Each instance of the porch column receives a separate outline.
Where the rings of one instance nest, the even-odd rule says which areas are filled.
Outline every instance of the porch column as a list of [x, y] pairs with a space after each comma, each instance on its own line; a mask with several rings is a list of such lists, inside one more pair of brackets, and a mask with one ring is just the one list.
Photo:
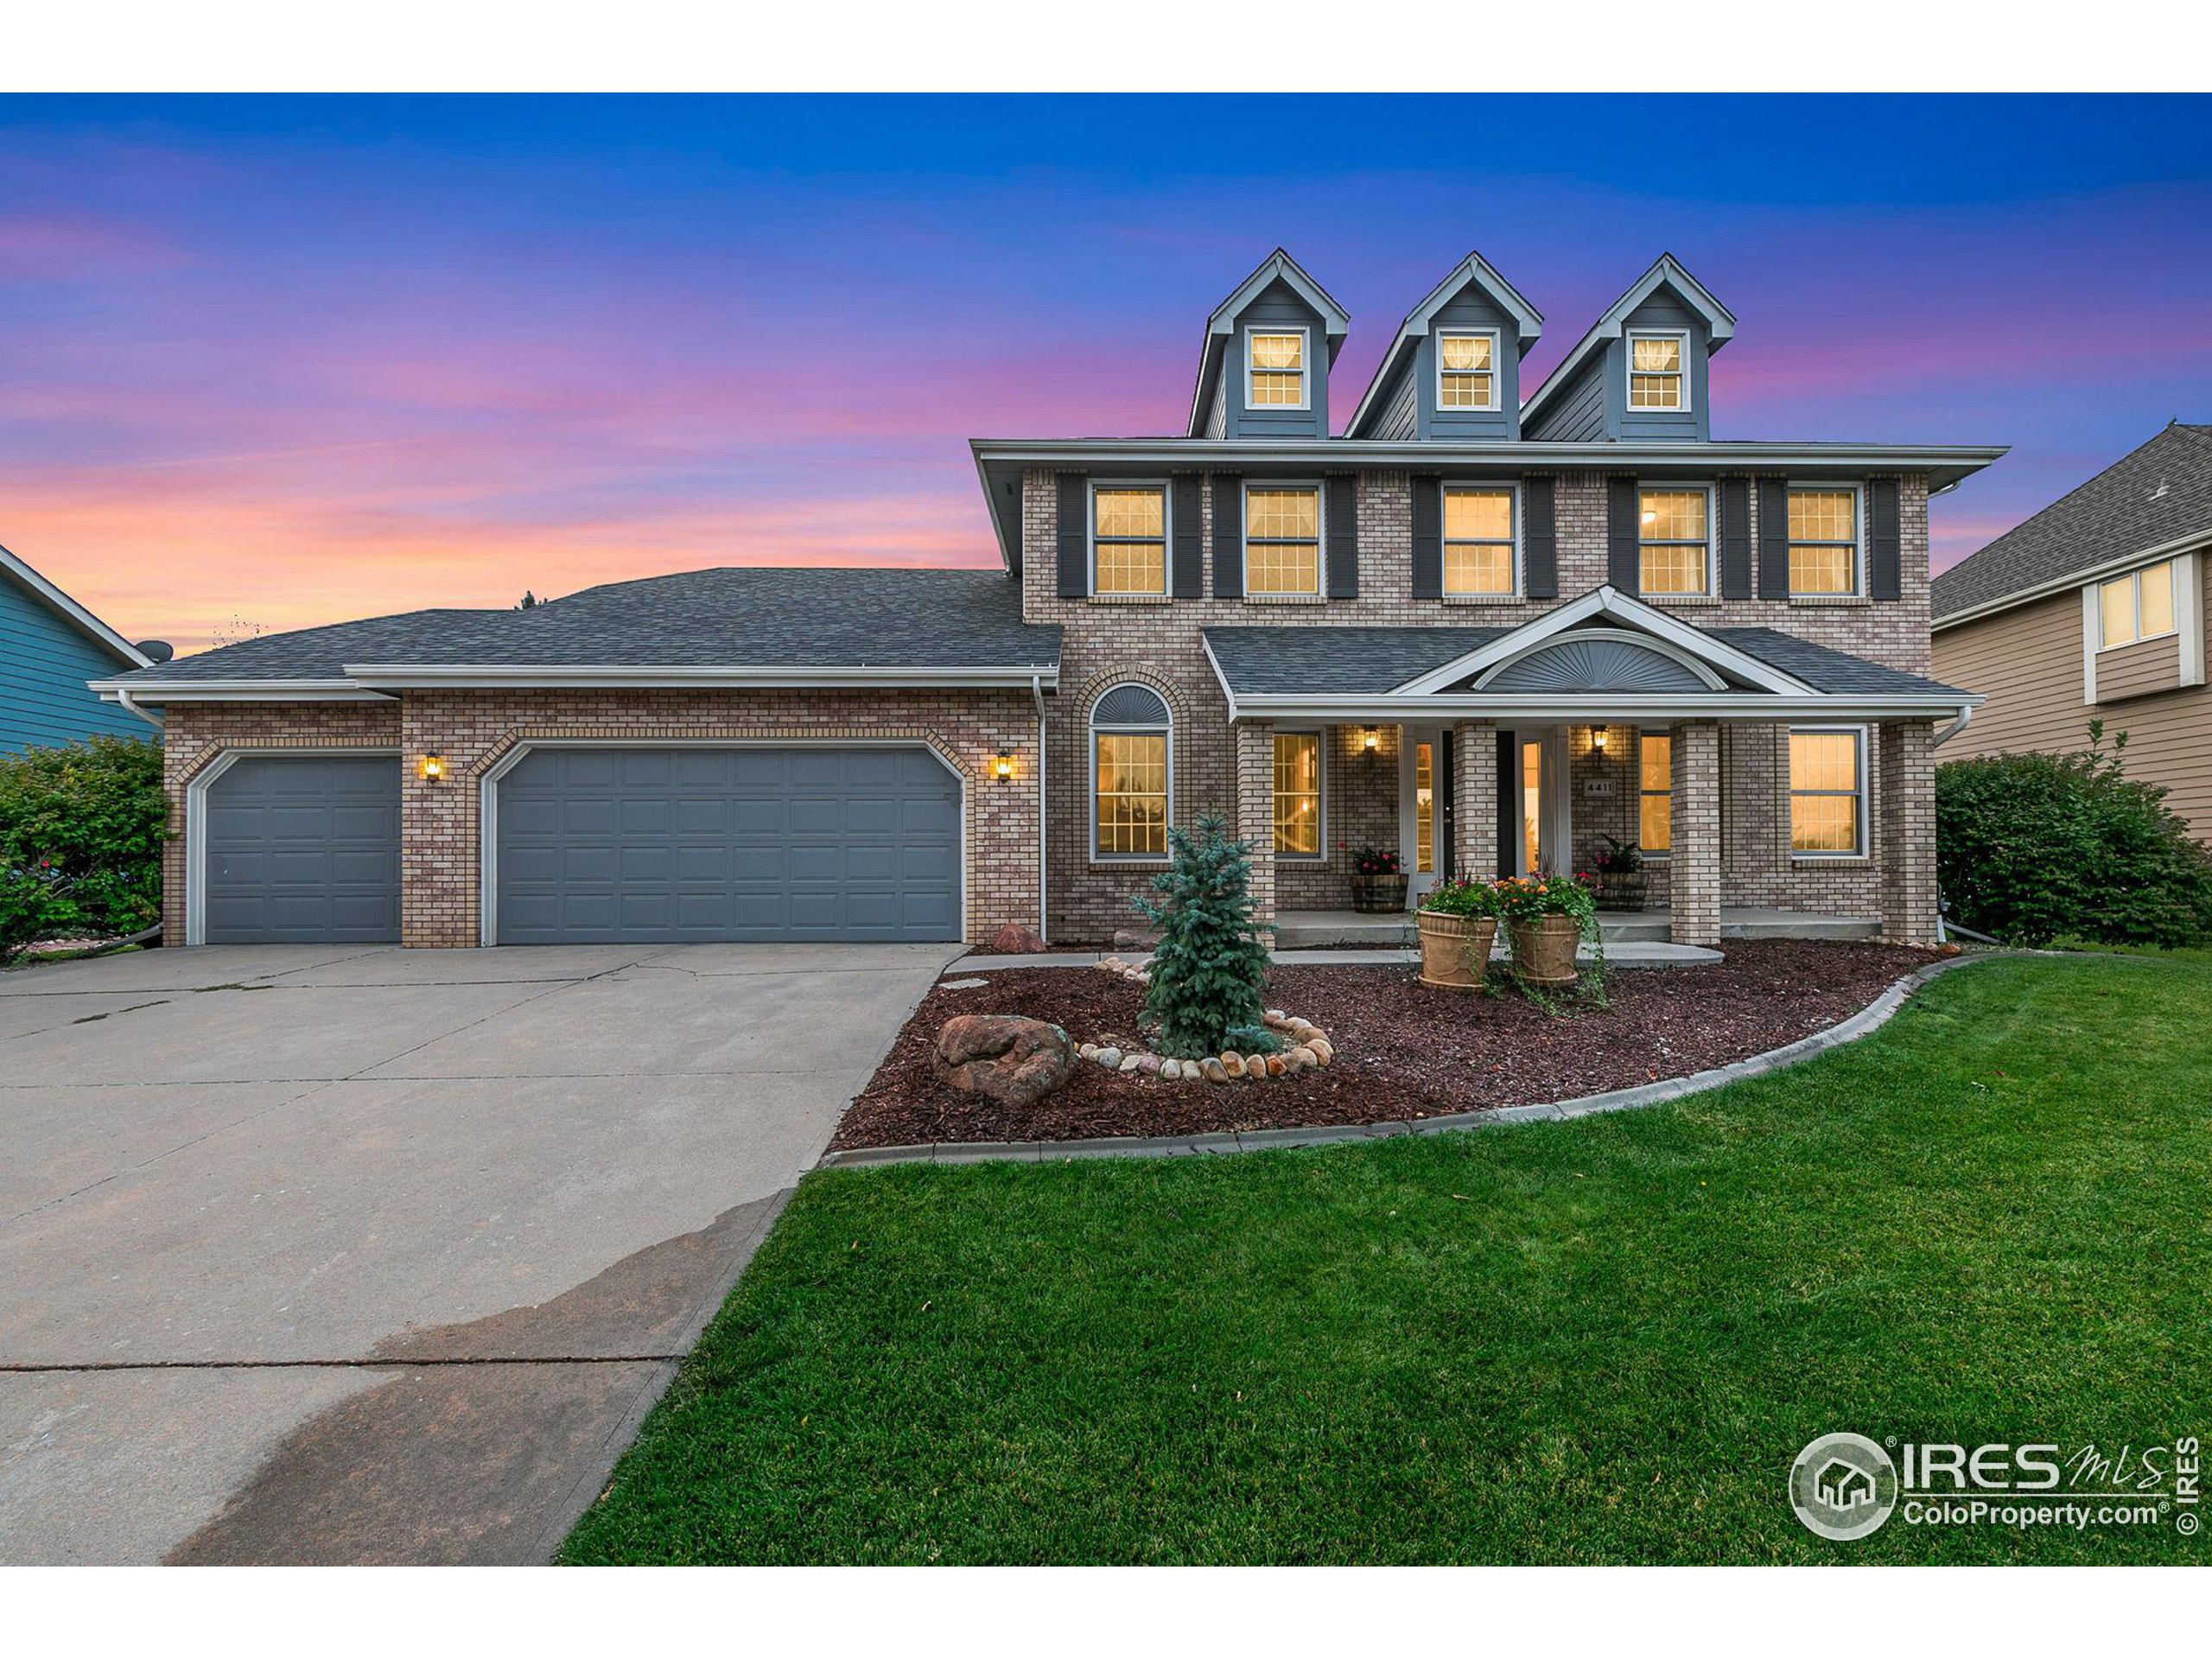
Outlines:
[[1669, 868], [1672, 941], [1682, 944], [1712, 946], [1719, 943], [1721, 876], [1719, 728], [1712, 721], [1683, 721], [1671, 728], [1670, 858]]
[[1888, 721], [1878, 726], [1878, 852], [1881, 866], [1884, 938], [1896, 943], [1920, 945], [1936, 943], [1937, 918], [1933, 732], [1931, 721]]
[[1257, 920], [1272, 922], [1276, 915], [1275, 863], [1273, 814], [1274, 725], [1270, 721], [1247, 721], [1236, 725], [1236, 836], [1250, 844], [1250, 890]]
[[1497, 727], [1491, 722], [1462, 721], [1452, 727], [1454, 870], [1456, 876], [1489, 881], [1499, 874]]

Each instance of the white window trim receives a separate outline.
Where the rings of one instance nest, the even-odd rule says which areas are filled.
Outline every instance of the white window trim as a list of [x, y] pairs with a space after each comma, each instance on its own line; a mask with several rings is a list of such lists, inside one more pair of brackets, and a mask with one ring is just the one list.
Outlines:
[[[1850, 852], [1800, 852], [1792, 842], [1789, 855], [1793, 862], [1828, 863], [1867, 860], [1872, 830], [1868, 821], [1870, 803], [1868, 728], [1862, 724], [1791, 724], [1785, 728], [1785, 739], [1798, 734], [1847, 733], [1856, 740], [1856, 846]], [[1785, 746], [1783, 834], [1790, 834], [1789, 802], [1797, 793], [1789, 757]], [[1842, 793], [1839, 791], [1804, 791], [1810, 793]]]
[[[1671, 728], [1636, 728], [1637, 751], [1634, 762], [1635, 772], [1638, 786], [1636, 792], [1637, 799], [1637, 847], [1645, 863], [1666, 863], [1671, 859], [1671, 848], [1654, 850], [1642, 844], [1642, 800], [1646, 792], [1643, 786], [1642, 745], [1648, 737], [1657, 736], [1669, 741], [1669, 792], [1671, 798], [1674, 763], [1672, 746], [1673, 734]], [[1670, 807], [1669, 830], [1671, 843], [1672, 824]]]
[[[2089, 586], [2096, 596], [2096, 631], [2091, 637], [2097, 652], [2126, 649], [2143, 643], [2178, 636], [2182, 632], [2183, 574], [2178, 559], [2157, 560], [2101, 579]], [[2148, 569], [2165, 565], [2172, 570], [2169, 579], [2173, 626], [2155, 632], [2139, 632], [2141, 618], [2140, 576]], [[2107, 584], [2123, 580], [2129, 582], [2137, 632], [2131, 639], [2109, 645], [2103, 642], [2103, 588]]]
[[[1440, 594], [1447, 601], [1512, 602], [1525, 597], [1525, 561], [1522, 489], [1517, 482], [1485, 483], [1471, 480], [1440, 480], [1439, 485]], [[1497, 593], [1455, 592], [1447, 586], [1448, 550], [1452, 543], [1444, 527], [1448, 522], [1446, 499], [1451, 493], [1494, 493], [1502, 489], [1509, 497], [1511, 522], [1510, 548], [1511, 584], [1509, 590]]]
[[[1493, 328], [1453, 327], [1436, 330], [1434, 353], [1435, 373], [1432, 389], [1435, 412], [1446, 416], [1498, 411], [1502, 406], [1502, 332]], [[1491, 341], [1491, 400], [1484, 405], [1446, 405], [1443, 399], [1443, 380], [1446, 371], [1444, 363], [1443, 341], [1448, 338], [1485, 338]]]
[[1847, 491], [1853, 497], [1853, 537], [1852, 546], [1852, 586], [1841, 592], [1806, 591], [1801, 594], [1794, 586], [1788, 588], [1788, 598], [1832, 601], [1863, 597], [1866, 592], [1866, 558], [1867, 531], [1864, 486], [1861, 483], [1797, 480], [1785, 482], [1783, 538], [1786, 561], [1790, 541], [1788, 525], [1789, 498], [1800, 491], [1834, 493]]
[[[1327, 486], [1321, 480], [1255, 478], [1247, 477], [1243, 485], [1241, 534], [1244, 598], [1270, 601], [1325, 601], [1328, 592]], [[1316, 583], [1312, 592], [1255, 588], [1251, 581], [1252, 516], [1249, 496], [1253, 490], [1312, 490], [1316, 497]]]
[[[1089, 595], [1119, 600], [1165, 599], [1173, 597], [1173, 492], [1166, 480], [1102, 478], [1094, 477], [1089, 481], [1086, 581]], [[1110, 490], [1157, 489], [1162, 500], [1162, 586], [1157, 594], [1118, 590], [1103, 594], [1097, 585], [1096, 563], [1098, 543], [1096, 498], [1101, 488]]]
[[[1165, 823], [1171, 827], [1174, 822], [1174, 718], [1172, 704], [1160, 689], [1141, 679], [1122, 679], [1101, 688], [1093, 698], [1088, 720], [1087, 764], [1088, 840], [1090, 863], [1109, 865], [1165, 866], [1172, 861], [1172, 847], [1164, 847], [1159, 855], [1102, 852], [1098, 844], [1098, 762], [1096, 739], [1101, 734], [1159, 734], [1165, 736]], [[1096, 710], [1112, 692], [1128, 683], [1137, 685], [1158, 696], [1167, 715], [1165, 726], [1152, 724], [1098, 723]]]
[[[1719, 599], [1718, 558], [1717, 487], [1712, 481], [1688, 480], [1656, 481], [1637, 480], [1638, 543], [1637, 598], [1651, 604], [1711, 602]], [[1669, 493], [1701, 492], [1706, 499], [1705, 568], [1706, 583], [1701, 590], [1688, 593], [1653, 593], [1643, 588], [1641, 555], [1645, 538], [1641, 531], [1642, 497], [1646, 491]], [[1688, 545], [1685, 543], [1666, 543], [1661, 545]]]
[[[1628, 418], [1690, 413], [1694, 405], [1691, 374], [1691, 334], [1688, 329], [1647, 328], [1626, 331], [1624, 347], [1623, 412]], [[1638, 408], [1630, 402], [1633, 378], [1637, 372], [1633, 366], [1635, 341], [1644, 339], [1675, 339], [1681, 343], [1679, 364], [1680, 402], [1672, 409]]]
[[[1247, 321], [1243, 331], [1244, 372], [1244, 405], [1246, 412], [1265, 414], [1281, 411], [1307, 411], [1312, 408], [1313, 365], [1311, 329], [1304, 324], [1270, 325]], [[1258, 334], [1285, 335], [1295, 334], [1301, 337], [1300, 381], [1300, 399], [1295, 404], [1256, 404], [1253, 400], [1252, 338]]]
[[1303, 736], [1314, 738], [1317, 745], [1317, 786], [1318, 850], [1313, 854], [1287, 853], [1275, 847], [1272, 855], [1279, 861], [1303, 865], [1325, 864], [1329, 857], [1328, 806], [1330, 764], [1327, 728], [1318, 726], [1277, 727], [1271, 735], [1270, 748], [1269, 837], [1271, 847], [1274, 840], [1273, 737]]

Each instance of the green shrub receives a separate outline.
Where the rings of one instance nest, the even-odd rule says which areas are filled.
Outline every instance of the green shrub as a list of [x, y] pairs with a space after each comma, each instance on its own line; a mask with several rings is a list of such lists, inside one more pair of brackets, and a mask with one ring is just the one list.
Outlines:
[[0, 961], [42, 938], [112, 938], [153, 925], [160, 915], [161, 845], [167, 834], [162, 752], [156, 743], [99, 736], [82, 744], [0, 756]]
[[1145, 1009], [1159, 1027], [1154, 1046], [1164, 1055], [1194, 1059], [1234, 1048], [1240, 1052], [1268, 1052], [1279, 1042], [1262, 1025], [1262, 992], [1268, 968], [1268, 925], [1256, 921], [1249, 893], [1249, 846], [1230, 837], [1220, 816], [1200, 817], [1193, 833], [1169, 827], [1173, 866], [1151, 881], [1160, 902], [1133, 899], [1134, 907], [1158, 926], [1161, 938], [1152, 954]]
[[2010, 944], [2041, 947], [2063, 936], [2108, 944], [2172, 947], [2196, 944], [2212, 935], [2212, 855], [2191, 837], [2183, 820], [2164, 804], [2167, 790], [2126, 779], [2120, 762], [2126, 735], [2120, 734], [2109, 755], [2101, 750], [2102, 721], [2092, 721], [2088, 748], [2070, 753], [1995, 755], [1942, 765], [1936, 774], [1939, 880], [1960, 924]]

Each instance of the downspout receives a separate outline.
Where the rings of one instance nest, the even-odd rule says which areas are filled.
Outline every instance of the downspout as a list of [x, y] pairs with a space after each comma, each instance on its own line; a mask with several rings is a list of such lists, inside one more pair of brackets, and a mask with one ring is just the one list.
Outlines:
[[158, 730], [165, 731], [165, 722], [162, 718], [149, 712], [137, 702], [128, 690], [118, 687], [115, 693], [118, 703], [130, 713], [153, 726]]
[[[1931, 742], [1931, 749], [1938, 747], [1964, 729], [1971, 720], [1972, 706], [1961, 707], [1957, 718], [1935, 734]], [[1939, 944], [1948, 944], [1953, 927], [1943, 914], [1942, 905], [1939, 888], [1936, 922], [1936, 932]], [[1970, 937], [1993, 944], [1986, 936], [1973, 933], [1971, 930], [1957, 928], [1958, 931], [1966, 932]]]
[[1046, 795], [1046, 719], [1041, 690], [1041, 675], [1033, 675], [1032, 690], [1037, 716], [1038, 742], [1037, 785], [1039, 812], [1038, 850], [1039, 865], [1038, 888], [1039, 908], [1038, 938], [1048, 944]]
[[1938, 747], [1966, 728], [1970, 720], [1972, 712], [1971, 705], [1961, 708], [1956, 719], [1936, 734], [1932, 740], [1931, 747]]

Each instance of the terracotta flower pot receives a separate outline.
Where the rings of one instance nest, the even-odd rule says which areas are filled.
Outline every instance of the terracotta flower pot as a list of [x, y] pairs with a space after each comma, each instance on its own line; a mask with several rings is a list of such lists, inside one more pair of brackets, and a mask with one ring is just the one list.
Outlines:
[[1581, 934], [1580, 923], [1573, 917], [1553, 915], [1510, 924], [1513, 961], [1521, 978], [1531, 984], [1547, 987], [1573, 985], [1579, 978], [1575, 957]]
[[1456, 915], [1422, 911], [1416, 913], [1421, 950], [1421, 981], [1431, 985], [1469, 989], [1483, 982], [1497, 928], [1495, 918]]
[[1359, 913], [1382, 913], [1402, 912], [1408, 893], [1408, 878], [1404, 874], [1354, 874], [1351, 877], [1353, 909]]

